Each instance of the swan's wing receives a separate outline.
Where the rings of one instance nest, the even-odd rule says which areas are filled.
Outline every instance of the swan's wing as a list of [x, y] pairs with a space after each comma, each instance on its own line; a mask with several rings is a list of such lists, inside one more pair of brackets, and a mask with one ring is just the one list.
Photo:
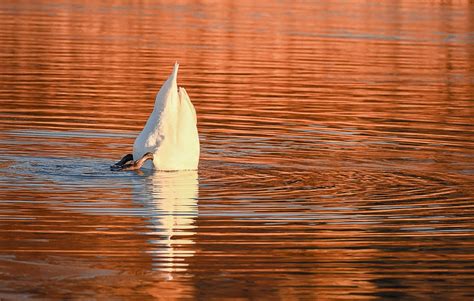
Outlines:
[[187, 112], [186, 117], [190, 116], [196, 125], [197, 121], [196, 111], [184, 87], [179, 87], [179, 91], [180, 105], [182, 110], [186, 112]]
[[176, 119], [176, 115], [178, 110], [179, 98], [177, 87], [177, 75], [179, 67], [179, 63], [176, 63], [172, 72], [168, 78], [163, 84], [156, 96], [154, 108], [145, 125], [142, 131], [136, 139], [134, 143], [133, 154], [138, 158], [149, 151], [153, 152], [160, 147], [161, 143], [166, 135], [169, 139], [175, 139], [175, 135], [173, 130], [175, 126], [172, 121]]

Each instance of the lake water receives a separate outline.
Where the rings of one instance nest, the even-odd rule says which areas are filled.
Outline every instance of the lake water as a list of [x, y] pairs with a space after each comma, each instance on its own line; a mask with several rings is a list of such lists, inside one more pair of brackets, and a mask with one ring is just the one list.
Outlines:
[[[161, 300], [193, 299], [206, 300], [472, 300], [474, 296], [474, 8], [472, 1], [247, 1], [3, 1], [0, 9], [0, 300], [48, 299]], [[199, 172], [111, 172], [108, 167], [129, 151], [152, 109], [155, 95], [177, 60], [181, 64], [178, 84], [186, 88], [196, 108], [202, 149]]]

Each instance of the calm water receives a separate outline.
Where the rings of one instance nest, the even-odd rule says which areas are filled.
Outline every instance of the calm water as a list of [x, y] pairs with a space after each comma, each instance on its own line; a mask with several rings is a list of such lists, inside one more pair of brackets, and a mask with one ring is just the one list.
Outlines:
[[[117, 300], [180, 299], [357, 300], [400, 299], [472, 300], [474, 296], [474, 4], [470, 1], [267, 1], [59, 1], [0, 1], [0, 300], [38, 299], [110, 299]], [[129, 151], [152, 109], [154, 96], [177, 60], [181, 65], [178, 83], [186, 88], [197, 110], [202, 149], [199, 172], [109, 172], [109, 165]]]

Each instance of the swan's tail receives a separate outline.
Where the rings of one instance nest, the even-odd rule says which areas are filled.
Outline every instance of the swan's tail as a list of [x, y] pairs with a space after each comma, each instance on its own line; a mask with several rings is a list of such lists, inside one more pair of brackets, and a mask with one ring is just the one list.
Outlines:
[[179, 67], [179, 63], [176, 61], [171, 75], [170, 78], [172, 81], [177, 82], [178, 71]]

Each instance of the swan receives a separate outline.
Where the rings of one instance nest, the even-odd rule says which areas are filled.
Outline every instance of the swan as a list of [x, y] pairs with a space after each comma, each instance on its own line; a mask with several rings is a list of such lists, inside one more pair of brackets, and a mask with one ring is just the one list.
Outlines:
[[[154, 108], [143, 129], [135, 140], [133, 147], [133, 155], [129, 154], [123, 157], [122, 159], [110, 168], [118, 171], [127, 162], [131, 161], [135, 158], [144, 159], [147, 153], [151, 153], [153, 156], [146, 159], [142, 162], [144, 167], [167, 171], [176, 170], [196, 170], [198, 167], [200, 152], [200, 145], [197, 124], [196, 111], [186, 91], [182, 86], [178, 88], [177, 79], [179, 65], [176, 61], [172, 72], [160, 89], [155, 100]], [[149, 159], [152, 161], [145, 162]]]

